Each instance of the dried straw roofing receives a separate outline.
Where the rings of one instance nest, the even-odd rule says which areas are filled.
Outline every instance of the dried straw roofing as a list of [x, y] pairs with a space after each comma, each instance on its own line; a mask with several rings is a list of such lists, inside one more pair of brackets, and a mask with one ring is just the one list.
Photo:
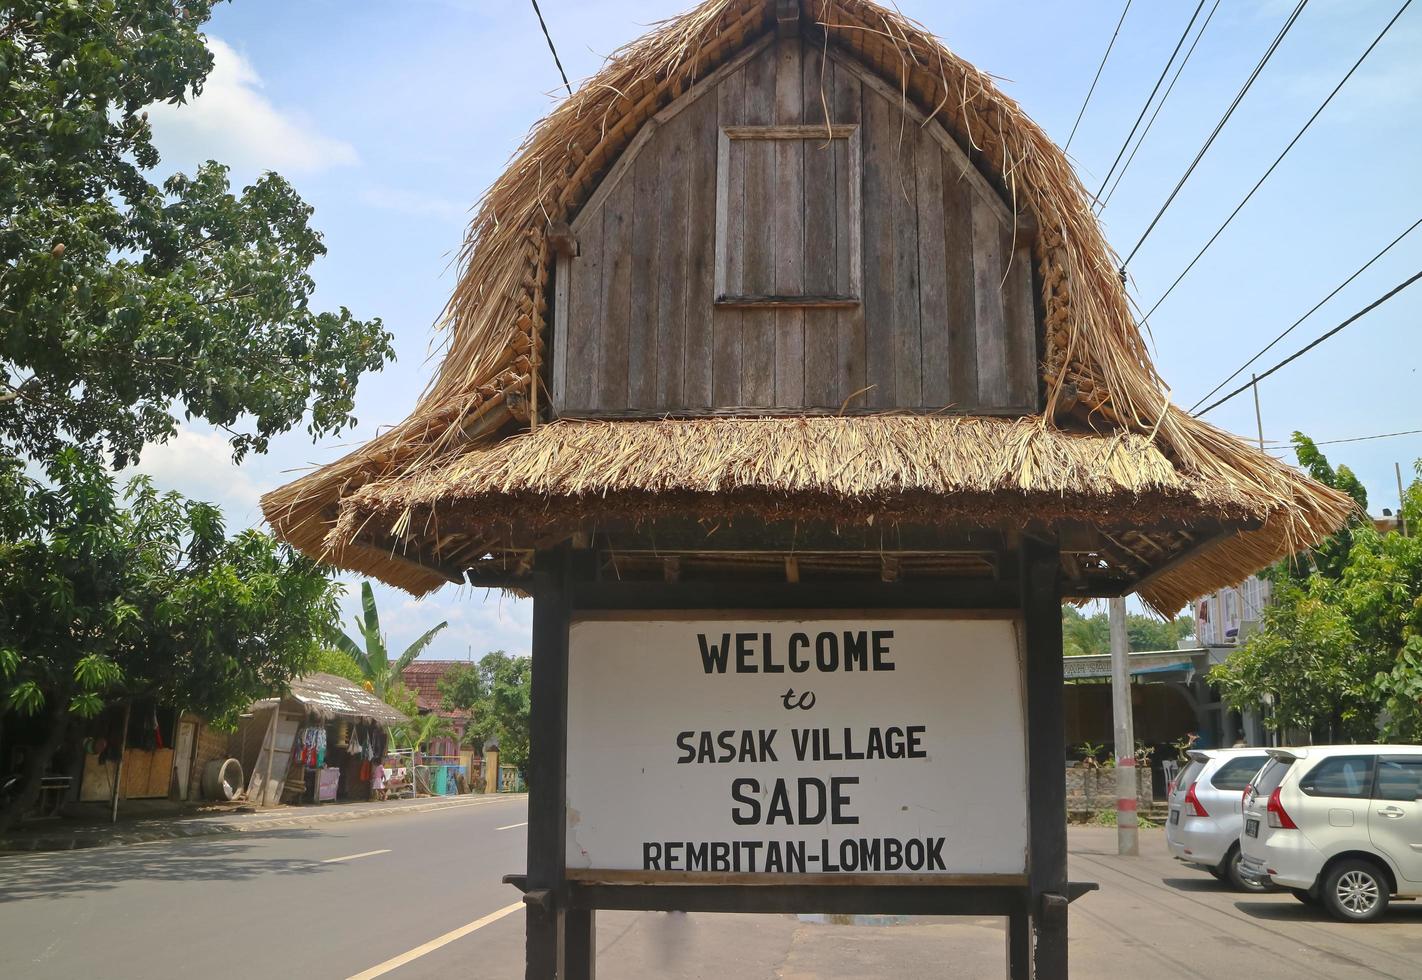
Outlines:
[[[530, 382], [544, 342], [551, 224], [571, 218], [645, 121], [775, 25], [774, 0], [709, 0], [615, 53], [604, 68], [537, 125], [480, 204], [462, 247], [460, 280], [443, 316], [448, 348], [438, 374], [409, 419], [342, 459], [264, 497], [264, 511], [280, 535], [308, 552], [422, 592], [443, 580], [406, 568], [385, 548], [351, 540], [375, 508], [384, 513], [415, 486], [456, 488], [459, 477], [485, 487], [503, 463], [482, 450], [499, 434], [528, 418]], [[1031, 215], [1039, 231], [1034, 247], [1045, 314], [1044, 356], [1041, 368], [1047, 411], [1034, 422], [1046, 439], [1059, 425], [1142, 435], [1182, 485], [1208, 489], [1207, 499], [1250, 500], [1250, 513], [1267, 515], [1267, 524], [1247, 548], [1240, 541], [1207, 556], [1214, 571], [1198, 575], [1188, 587], [1201, 591], [1239, 579], [1260, 565], [1319, 540], [1339, 525], [1348, 505], [1343, 498], [1171, 405], [1130, 314], [1115, 262], [1067, 157], [986, 74], [954, 55], [926, 30], [895, 13], [863, 0], [803, 0], [804, 15], [826, 33], [827, 41], [880, 73], [926, 114], [941, 121], [1016, 210]], [[522, 455], [524, 467], [546, 466], [547, 472], [519, 477], [549, 493], [578, 493], [550, 478], [572, 465], [552, 451], [561, 437], [540, 428], [533, 435], [543, 454]], [[1053, 492], [1093, 496], [1105, 475], [1067, 466], [1072, 478]], [[639, 442], [620, 428], [604, 426], [578, 430], [605, 435], [609, 451]], [[638, 473], [636, 462], [604, 457], [613, 472]], [[657, 474], [646, 472], [638, 488], [657, 486]], [[797, 493], [792, 479], [774, 489], [783, 494]], [[954, 493], [950, 479], [937, 492]]]

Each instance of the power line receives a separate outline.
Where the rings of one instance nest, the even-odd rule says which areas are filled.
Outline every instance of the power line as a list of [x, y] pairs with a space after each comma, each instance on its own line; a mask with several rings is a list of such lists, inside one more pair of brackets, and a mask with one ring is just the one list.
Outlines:
[[1291, 324], [1252, 357], [1198, 400], [1190, 409], [1191, 413], [1213, 395], [1254, 363], [1307, 319], [1418, 227], [1422, 222], [1421, 217], [1411, 225]]
[[1296, 6], [1211, 133], [1131, 251], [1121, 265], [1123, 271], [1144, 243], [1194, 171], [1270, 59], [1309, 1], [1300, 0]]
[[1168, 288], [1156, 301], [1145, 315], [1146, 320], [1158, 308], [1192, 269], [1199, 260], [1214, 243], [1307, 131], [1410, 5], [1413, 0], [1405, 0], [1401, 7], [1311, 116], [1270, 166]]
[[1145, 140], [1161, 110], [1168, 99], [1175, 85], [1218, 8], [1222, 0], [1216, 0], [1212, 8], [1179, 65], [1167, 88], [1136, 144], [1117, 175], [1114, 183], [1104, 199], [1099, 201], [1099, 208], [1104, 209], [1109, 203], [1125, 174]]
[[531, 0], [532, 6], [536, 14], [545, 39], [570, 97], [572, 92], [567, 75], [562, 66], [553, 41], [549, 32], [537, 0]]
[[1422, 429], [1414, 429], [1373, 435], [1327, 440], [1315, 441], [1313, 445], [1332, 445], [1375, 440], [1394, 437], [1422, 434]]
[[1170, 68], [1189, 34], [1206, 0], [1200, 0], [1178, 41], [1133, 125], [1094, 198], [1098, 200], [1106, 187], [1135, 135], [1166, 77]]
[[1064, 147], [1062, 151], [1068, 150], [1098, 82], [1105, 64], [1113, 47], [1132, 1], [1127, 1], [1099, 65], [1087, 94]]
[[1249, 383], [1242, 385], [1195, 414], [1201, 416], [1246, 391], [1256, 384], [1279, 370], [1383, 304], [1422, 278], [1422, 271], [1419, 271], [1327, 332], [1256, 377]]

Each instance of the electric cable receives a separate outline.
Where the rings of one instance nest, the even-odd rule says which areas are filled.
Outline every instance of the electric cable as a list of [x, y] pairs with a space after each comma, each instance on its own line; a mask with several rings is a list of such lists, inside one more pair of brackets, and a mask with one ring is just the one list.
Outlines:
[[1373, 435], [1317, 441], [1313, 442], [1316, 446], [1341, 444], [1411, 435], [1422, 434], [1422, 429], [1414, 429]]
[[1198, 418], [1239, 395], [1322, 343], [1386, 302], [1422, 278], [1422, 271], [1418, 271], [1389, 291], [1308, 344], [1264, 372], [1256, 376], [1248, 383], [1240, 386], [1195, 414]]
[[1135, 135], [1166, 77], [1170, 68], [1185, 42], [1206, 0], [1199, 0], [1190, 20], [1187, 24], [1161, 73], [1114, 160], [1094, 198], [1098, 200], [1105, 189]]
[[1192, 412], [1271, 349], [1371, 266], [1418, 227], [1422, 224], [1421, 217], [1383, 248], [1278, 335], [1242, 365], [1203, 396], [1188, 410]]
[[1127, 13], [1130, 8], [1132, 0], [1127, 1], [1096, 72], [1090, 87], [1067, 140], [1063, 148], [1063, 153], [1068, 150], [1096, 87], [1107, 60], [1116, 40]]
[[1220, 5], [1221, 0], [1215, 0], [1212, 8], [1177, 68], [1175, 73], [1131, 152], [1127, 158], [1105, 198], [1098, 201], [1097, 206], [1103, 210], [1109, 203], [1124, 176], [1144, 142], [1180, 76]]
[[532, 5], [535, 12], [544, 36], [569, 96], [573, 94], [568, 78], [560, 60], [537, 0], [531, 0]]
[[1174, 290], [1233, 220], [1303, 136], [1396, 22], [1414, 0], [1405, 0], [1401, 7], [1311, 116], [1270, 166], [1199, 251], [1146, 313], [1143, 320], [1147, 320]]
[[1152, 232], [1207, 152], [1257, 78], [1269, 61], [1309, 1], [1300, 0], [1296, 6], [1211, 133], [1151, 221], [1143, 234], [1121, 265], [1122, 272]]

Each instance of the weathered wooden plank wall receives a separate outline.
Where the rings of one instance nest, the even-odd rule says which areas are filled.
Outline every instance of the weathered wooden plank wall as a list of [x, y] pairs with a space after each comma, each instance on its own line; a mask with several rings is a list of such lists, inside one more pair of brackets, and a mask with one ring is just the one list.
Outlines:
[[[1037, 410], [1037, 346], [1030, 250], [1016, 233], [1008, 208], [973, 175], [964, 175], [961, 155], [935, 121], [926, 126], [891, 87], [845, 55], [795, 38], [768, 43], [750, 59], [689, 94], [644, 133], [573, 223], [580, 254], [560, 264], [554, 331], [553, 409], [564, 416], [751, 408], [883, 409], [902, 408], [1007, 413]], [[858, 125], [857, 139], [721, 139], [724, 127], [822, 125]], [[729, 294], [751, 296], [856, 296], [858, 301], [829, 306], [746, 308], [716, 304], [716, 282]]]

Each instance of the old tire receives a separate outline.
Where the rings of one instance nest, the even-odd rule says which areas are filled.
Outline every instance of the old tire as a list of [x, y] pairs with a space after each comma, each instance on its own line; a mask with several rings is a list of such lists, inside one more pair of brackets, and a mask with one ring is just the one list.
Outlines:
[[1321, 893], [1322, 906], [1336, 919], [1347, 922], [1373, 922], [1381, 918], [1386, 911], [1390, 894], [1390, 882], [1381, 868], [1373, 862], [1361, 859], [1346, 859], [1335, 864], [1325, 873]]
[[1243, 876], [1240, 870], [1240, 864], [1242, 857], [1239, 845], [1233, 845], [1221, 865], [1221, 879], [1227, 882], [1235, 891], [1256, 894], [1274, 891], [1274, 887], [1266, 882], [1253, 881]]

